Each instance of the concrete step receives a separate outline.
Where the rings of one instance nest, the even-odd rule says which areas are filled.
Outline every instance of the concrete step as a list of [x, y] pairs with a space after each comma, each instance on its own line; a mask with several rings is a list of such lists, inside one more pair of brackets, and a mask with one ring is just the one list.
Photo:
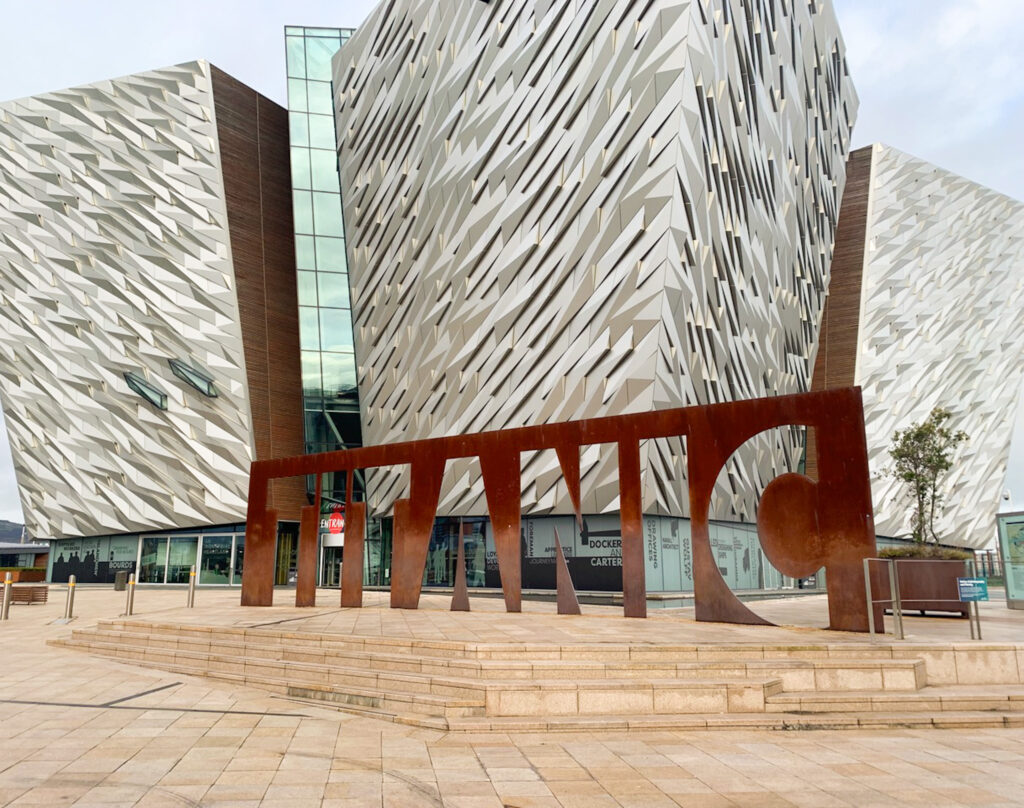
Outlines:
[[345, 668], [487, 680], [618, 679], [629, 678], [652, 679], [749, 679], [780, 678], [785, 690], [836, 689], [877, 689], [914, 690], [926, 685], [925, 663], [914, 659], [803, 659], [798, 658], [683, 661], [587, 660], [560, 659], [534, 660], [459, 659], [417, 655], [414, 648], [403, 654], [387, 654], [340, 648], [291, 647], [289, 639], [275, 639], [256, 632], [221, 640], [207, 636], [174, 637], [166, 633], [149, 636], [140, 627], [132, 631], [103, 627], [75, 630], [74, 640], [122, 644], [135, 649], [206, 652], [288, 662], [301, 662]]
[[872, 690], [840, 692], [800, 691], [773, 694], [766, 698], [766, 711], [807, 714], [820, 713], [910, 713], [969, 712], [990, 711], [1024, 714], [1024, 687], [991, 685], [983, 687], [928, 687], [913, 693], [880, 692]]
[[158, 648], [137, 648], [88, 636], [80, 636], [59, 642], [65, 647], [75, 648], [99, 655], [195, 675], [227, 678], [253, 685], [282, 682], [336, 694], [330, 698], [340, 700], [340, 694], [356, 693], [360, 699], [368, 693], [406, 694], [465, 700], [474, 704], [485, 704], [487, 715], [586, 715], [632, 713], [647, 711], [665, 714], [764, 710], [766, 697], [782, 691], [782, 681], [776, 678], [730, 680], [611, 678], [572, 680], [472, 680], [372, 671], [361, 669]]
[[691, 728], [758, 727], [775, 729], [864, 726], [1020, 726], [1024, 716], [1024, 649], [1006, 645], [841, 643], [813, 645], [711, 644], [702, 646], [605, 643], [573, 644], [480, 644], [293, 632], [256, 628], [214, 628], [120, 619], [73, 631], [70, 638], [53, 643], [139, 665], [261, 688], [279, 696], [415, 726], [462, 731], [565, 730], [595, 728]]
[[447, 720], [447, 730], [453, 732], [572, 732], [598, 730], [722, 730], [751, 729], [774, 731], [901, 728], [919, 729], [936, 728], [1024, 728], [1024, 713], [1002, 713], [982, 711], [949, 711], [936, 714], [917, 712], [900, 713], [854, 712], [811, 714], [789, 713], [739, 713], [700, 715], [634, 715], [612, 716], [509, 718], [475, 717]]

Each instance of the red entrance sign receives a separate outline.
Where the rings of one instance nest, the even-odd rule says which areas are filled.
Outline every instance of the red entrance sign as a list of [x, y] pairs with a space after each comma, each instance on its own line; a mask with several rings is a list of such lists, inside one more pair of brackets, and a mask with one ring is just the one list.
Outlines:
[[339, 534], [344, 532], [344, 515], [343, 510], [339, 509], [332, 512], [328, 520], [328, 531], [332, 534]]

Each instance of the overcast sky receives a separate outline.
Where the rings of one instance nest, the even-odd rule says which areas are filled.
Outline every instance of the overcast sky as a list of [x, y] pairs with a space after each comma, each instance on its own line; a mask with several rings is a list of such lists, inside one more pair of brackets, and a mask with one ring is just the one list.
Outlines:
[[[1024, 201], [1024, 83], [1020, 79], [1024, 65], [1020, 37], [1024, 27], [1024, 1], [1013, 0], [834, 0], [847, 47], [847, 56], [860, 104], [854, 135], [854, 147], [881, 141]], [[286, 3], [261, 0], [178, 0], [168, 3], [86, 0], [0, 0], [0, 100], [8, 100], [204, 57], [281, 104], [285, 103], [283, 27], [288, 24], [357, 28], [375, 4], [369, 0], [290, 0]], [[5, 432], [0, 437], [0, 517], [20, 521], [21, 515]], [[1024, 407], [1018, 413], [1008, 486], [1018, 509], [1024, 509]]]

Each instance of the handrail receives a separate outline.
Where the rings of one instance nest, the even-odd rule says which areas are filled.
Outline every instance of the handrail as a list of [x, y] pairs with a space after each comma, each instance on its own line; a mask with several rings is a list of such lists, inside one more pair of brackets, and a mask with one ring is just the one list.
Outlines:
[[[868, 616], [869, 632], [873, 640], [876, 632], [873, 606], [877, 603], [890, 603], [892, 608], [894, 623], [894, 629], [897, 639], [904, 640], [903, 620], [896, 567], [892, 559], [872, 558], [863, 559]], [[888, 564], [889, 569], [890, 597], [888, 601], [884, 599], [875, 600], [873, 596], [870, 573], [870, 565], [872, 561]], [[881, 628], [884, 634], [884, 624]]]
[[[874, 605], [878, 603], [891, 603], [894, 621], [894, 632], [897, 639], [904, 640], [903, 615], [902, 601], [899, 589], [898, 567], [896, 562], [904, 559], [882, 558], [866, 558], [863, 559], [868, 616], [869, 632], [873, 640], [876, 633]], [[871, 585], [870, 562], [880, 562], [888, 565], [890, 589], [890, 599], [874, 599]], [[968, 601], [968, 616], [972, 640], [982, 640], [979, 609], [976, 601]], [[928, 597], [929, 601], [940, 603], [945, 602], [963, 604], [961, 599], [938, 598]], [[976, 577], [975, 561], [968, 559], [964, 561], [968, 569], [969, 577]], [[884, 633], [884, 624], [881, 628], [881, 633]]]

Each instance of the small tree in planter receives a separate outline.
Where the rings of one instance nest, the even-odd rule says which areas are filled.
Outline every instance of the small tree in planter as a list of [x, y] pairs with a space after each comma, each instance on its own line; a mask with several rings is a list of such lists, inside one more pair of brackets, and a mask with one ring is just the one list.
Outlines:
[[914, 506], [912, 517], [912, 536], [915, 542], [922, 543], [930, 539], [938, 544], [934, 529], [935, 515], [941, 511], [943, 496], [940, 489], [940, 479], [952, 466], [956, 447], [969, 438], [965, 432], [952, 430], [948, 424], [952, 414], [944, 408], [935, 407], [924, 421], [894, 432], [890, 453], [895, 465], [890, 473], [908, 486]]
[[952, 466], [956, 448], [968, 438], [967, 433], [950, 428], [951, 412], [936, 406], [925, 420], [894, 433], [890, 453], [895, 465], [889, 473], [907, 486], [914, 508], [911, 516], [913, 546], [883, 549], [880, 557], [894, 559], [898, 568], [900, 594], [905, 608], [921, 610], [922, 616], [927, 610], [959, 612], [964, 618], [968, 616], [967, 605], [959, 602], [957, 578], [966, 575], [966, 560], [973, 556], [970, 552], [940, 547], [934, 528], [935, 517], [940, 513], [943, 499], [941, 484], [943, 476]]

